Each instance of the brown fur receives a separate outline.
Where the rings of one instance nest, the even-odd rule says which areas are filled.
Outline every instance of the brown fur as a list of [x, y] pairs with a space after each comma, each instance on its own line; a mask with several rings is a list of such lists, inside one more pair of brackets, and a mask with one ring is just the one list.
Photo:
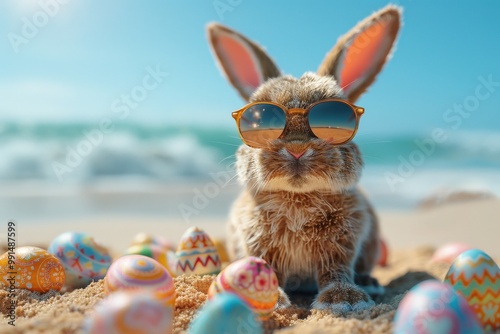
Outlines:
[[[327, 69], [334, 68], [342, 61], [329, 54], [325, 60], [320, 74], [308, 73], [297, 79], [290, 76], [274, 76], [277, 70], [274, 63], [259, 47], [253, 56], [267, 72], [261, 75], [266, 78], [251, 96], [245, 97], [251, 102], [276, 102], [290, 109], [283, 135], [259, 149], [243, 145], [237, 151], [237, 173], [244, 190], [233, 205], [228, 226], [228, 249], [233, 259], [251, 255], [263, 258], [275, 269], [281, 287], [280, 306], [290, 302], [282, 290], [291, 285], [298, 287], [305, 282], [314, 281], [319, 291], [312, 307], [343, 313], [347, 311], [364, 309], [373, 303], [367, 293], [355, 284], [355, 279], [360, 283], [377, 284], [369, 275], [378, 256], [379, 238], [379, 229], [375, 213], [365, 197], [356, 187], [363, 164], [358, 147], [352, 142], [341, 145], [335, 145], [314, 136], [303, 113], [293, 109], [306, 109], [314, 103], [329, 98], [351, 99], [354, 95], [347, 96]], [[211, 25], [209, 29], [210, 39], [217, 56], [217, 37], [219, 33], [232, 34], [239, 40], [250, 44], [246, 47], [254, 50], [257, 45], [228, 28]], [[388, 7], [355, 28], [359, 30], [394, 12], [394, 7]], [[375, 75], [367, 77], [360, 87], [364, 90], [374, 79]], [[230, 77], [230, 81], [241, 93], [238, 78]], [[233, 71], [219, 58], [227, 75]], [[373, 70], [378, 72], [384, 64], [375, 64]], [[344, 41], [338, 48], [348, 48], [348, 43]], [[294, 157], [290, 152], [303, 153], [299, 158]]]

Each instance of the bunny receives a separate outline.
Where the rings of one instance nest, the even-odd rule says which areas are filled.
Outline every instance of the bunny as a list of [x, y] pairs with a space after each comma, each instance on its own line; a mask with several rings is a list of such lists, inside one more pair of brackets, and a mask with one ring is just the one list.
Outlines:
[[313, 281], [317, 294], [311, 307], [340, 314], [366, 309], [375, 304], [370, 297], [383, 293], [383, 288], [369, 275], [378, 257], [379, 241], [379, 227], [375, 212], [365, 196], [357, 187], [363, 163], [359, 148], [351, 141], [338, 145], [314, 136], [304, 112], [291, 112], [305, 110], [319, 101], [331, 99], [354, 103], [373, 81], [391, 55], [400, 28], [401, 8], [389, 5], [363, 20], [339, 40], [326, 56], [316, 73], [307, 72], [299, 78], [283, 75], [263, 48], [236, 31], [216, 23], [209, 24], [207, 28], [210, 47], [225, 76], [247, 102], [267, 102], [286, 107], [289, 111], [283, 133], [277, 138], [269, 140], [260, 147], [252, 147], [251, 141], [239, 147], [236, 154], [236, 167], [239, 180], [244, 189], [232, 206], [228, 226], [228, 251], [233, 259], [248, 256], [256, 256], [264, 259], [274, 268], [280, 285], [278, 307], [287, 307], [290, 302], [285, 292]]

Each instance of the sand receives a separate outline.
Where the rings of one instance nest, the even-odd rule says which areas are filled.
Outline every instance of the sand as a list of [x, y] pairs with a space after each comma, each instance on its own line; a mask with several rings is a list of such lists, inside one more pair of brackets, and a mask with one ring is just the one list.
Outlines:
[[[264, 324], [267, 333], [390, 333], [395, 311], [405, 292], [419, 282], [431, 278], [442, 279], [449, 265], [431, 263], [430, 259], [436, 246], [449, 241], [461, 241], [483, 249], [498, 260], [500, 255], [498, 214], [500, 210], [500, 200], [486, 199], [445, 205], [423, 211], [381, 214], [382, 231], [391, 248], [388, 266], [376, 268], [373, 274], [386, 288], [386, 294], [376, 301], [376, 305], [369, 310], [350, 314], [345, 317], [336, 316], [324, 311], [312, 310], [308, 307], [313, 296], [294, 296], [294, 306], [285, 310], [275, 311], [271, 319]], [[5, 318], [0, 325], [0, 333], [79, 333], [83, 319], [91, 313], [95, 304], [104, 297], [102, 280], [85, 288], [63, 293], [53, 291], [42, 295], [22, 290], [18, 290], [18, 301], [16, 327], [8, 326]], [[199, 307], [205, 302], [207, 290], [214, 276], [181, 276], [175, 279], [177, 295], [174, 323], [174, 333], [183, 333]], [[130, 239], [138, 232], [153, 232], [158, 230], [158, 221], [128, 221], [115, 222], [88, 222], [84, 225], [72, 225], [85, 227], [81, 229], [90, 233], [114, 250], [117, 255], [127, 246]], [[59, 233], [68, 230], [68, 224], [52, 223], [40, 228], [19, 226], [23, 237], [22, 244], [42, 245]], [[213, 221], [198, 224], [214, 236], [224, 235], [223, 222]], [[175, 241], [189, 225], [179, 223], [169, 227], [168, 237]], [[0, 312], [7, 314], [7, 292], [0, 290]], [[116, 237], [117, 225], [121, 233]], [[169, 226], [164, 221], [161, 226]]]

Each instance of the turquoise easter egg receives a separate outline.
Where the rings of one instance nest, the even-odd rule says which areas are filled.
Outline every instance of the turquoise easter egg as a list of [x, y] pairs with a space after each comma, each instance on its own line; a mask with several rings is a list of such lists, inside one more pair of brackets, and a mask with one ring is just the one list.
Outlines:
[[188, 332], [191, 334], [200, 334], [215, 333], [234, 334], [245, 333], [252, 334], [263, 334], [263, 329], [261, 323], [257, 320], [257, 316], [249, 308], [240, 298], [233, 294], [227, 293], [221, 293], [216, 296], [205, 304], [200, 310], [198, 314], [192, 322]]
[[48, 252], [56, 256], [60, 260], [64, 267], [66, 276], [66, 285], [75, 288], [79, 288], [87, 286], [90, 282], [99, 280], [105, 277], [107, 271], [111, 264], [112, 259], [107, 249], [99, 244], [88, 234], [79, 232], [67, 232], [60, 235], [53, 240], [48, 249]]
[[474, 313], [463, 297], [458, 294], [447, 284], [442, 283], [436, 280], [429, 280], [421, 283], [412, 288], [401, 301], [396, 313], [394, 321], [394, 334], [417, 334], [421, 333], [434, 334], [482, 334], [483, 331]]
[[471, 249], [462, 253], [454, 260], [445, 277], [444, 281], [452, 286], [454, 290], [464, 296], [468, 303], [476, 314], [483, 327], [488, 330], [500, 329], [500, 270], [498, 266], [491, 257], [482, 251], [477, 249]]

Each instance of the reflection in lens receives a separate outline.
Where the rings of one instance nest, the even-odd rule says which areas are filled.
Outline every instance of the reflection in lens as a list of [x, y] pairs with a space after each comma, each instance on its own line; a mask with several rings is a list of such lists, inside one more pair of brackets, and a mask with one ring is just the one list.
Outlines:
[[356, 114], [349, 104], [338, 101], [328, 101], [316, 105], [308, 112], [309, 124], [313, 133], [319, 138], [329, 141], [334, 144], [340, 144], [349, 140], [352, 136], [356, 127]]
[[241, 117], [239, 126], [243, 139], [251, 146], [260, 146], [265, 145], [270, 141], [278, 138], [281, 134], [285, 126], [286, 120], [285, 112], [279, 107], [271, 104], [260, 103], [250, 107], [244, 111]]

